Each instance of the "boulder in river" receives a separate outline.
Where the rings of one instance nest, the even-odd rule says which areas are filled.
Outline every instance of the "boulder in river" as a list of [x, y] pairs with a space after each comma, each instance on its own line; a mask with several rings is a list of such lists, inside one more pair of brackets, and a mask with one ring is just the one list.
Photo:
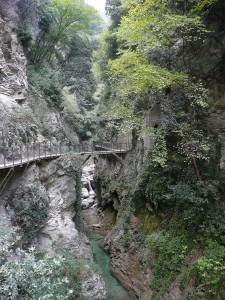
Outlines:
[[82, 198], [85, 199], [89, 197], [89, 193], [87, 188], [83, 187], [82, 190]]
[[87, 209], [91, 207], [95, 204], [95, 198], [91, 197], [86, 198], [88, 199], [83, 199], [82, 202], [81, 207], [82, 205], [82, 209]]

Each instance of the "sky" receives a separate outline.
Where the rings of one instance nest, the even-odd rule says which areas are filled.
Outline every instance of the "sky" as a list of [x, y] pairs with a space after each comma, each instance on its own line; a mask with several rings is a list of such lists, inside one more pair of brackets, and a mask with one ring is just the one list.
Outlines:
[[94, 6], [100, 13], [104, 18], [106, 17], [105, 14], [105, 4], [106, 0], [85, 0], [85, 2], [92, 6]]

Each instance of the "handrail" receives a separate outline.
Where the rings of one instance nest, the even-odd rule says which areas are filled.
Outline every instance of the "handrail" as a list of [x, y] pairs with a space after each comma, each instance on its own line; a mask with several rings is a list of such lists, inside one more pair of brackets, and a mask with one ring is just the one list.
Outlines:
[[0, 170], [3, 169], [14, 168], [14, 167], [45, 159], [56, 158], [71, 152], [77, 154], [104, 154], [104, 155], [125, 153], [129, 151], [130, 147], [129, 143], [111, 143], [107, 142], [101, 143], [92, 143], [94, 144], [86, 143], [75, 144], [67, 143], [52, 143], [52, 141], [43, 141], [45, 142], [34, 143], [23, 145], [15, 145], [8, 148], [5, 143], [0, 148]]

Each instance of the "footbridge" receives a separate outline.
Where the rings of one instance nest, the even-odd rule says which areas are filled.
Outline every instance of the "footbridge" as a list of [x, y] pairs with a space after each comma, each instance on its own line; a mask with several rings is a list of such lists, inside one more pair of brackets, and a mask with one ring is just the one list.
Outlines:
[[44, 160], [55, 159], [70, 153], [73, 153], [79, 155], [123, 155], [127, 153], [131, 148], [129, 143], [111, 143], [107, 142], [103, 143], [83, 143], [74, 145], [65, 143], [53, 143], [50, 141], [46, 141], [41, 143], [33, 143], [24, 145], [8, 147], [4, 145], [0, 147], [0, 170], [9, 169], [26, 165], [31, 163], [40, 161]]

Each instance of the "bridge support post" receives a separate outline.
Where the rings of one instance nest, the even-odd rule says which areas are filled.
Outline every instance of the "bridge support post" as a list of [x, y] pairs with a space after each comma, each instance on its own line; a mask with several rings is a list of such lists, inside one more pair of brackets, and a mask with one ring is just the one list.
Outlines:
[[44, 149], [45, 153], [44, 151], [45, 158], [47, 155], [47, 149], [46, 145], [47, 147], [46, 142], [45, 140], [44, 145]]
[[51, 138], [49, 144], [50, 142], [50, 155], [54, 154], [52, 152], [52, 145]]
[[27, 156], [27, 160], [29, 163], [29, 148], [28, 143], [26, 147]]
[[41, 144], [39, 142], [38, 147], [38, 151], [39, 159], [40, 161], [41, 151]]
[[11, 150], [12, 152], [13, 166], [13, 168], [15, 163], [14, 158], [14, 148], [12, 146]]
[[6, 164], [6, 154], [5, 143], [4, 145], [3, 155], [4, 163], [4, 168]]
[[21, 143], [20, 148], [21, 161], [21, 165], [22, 165], [23, 157], [23, 147]]
[[35, 158], [35, 143], [33, 141], [33, 161]]

